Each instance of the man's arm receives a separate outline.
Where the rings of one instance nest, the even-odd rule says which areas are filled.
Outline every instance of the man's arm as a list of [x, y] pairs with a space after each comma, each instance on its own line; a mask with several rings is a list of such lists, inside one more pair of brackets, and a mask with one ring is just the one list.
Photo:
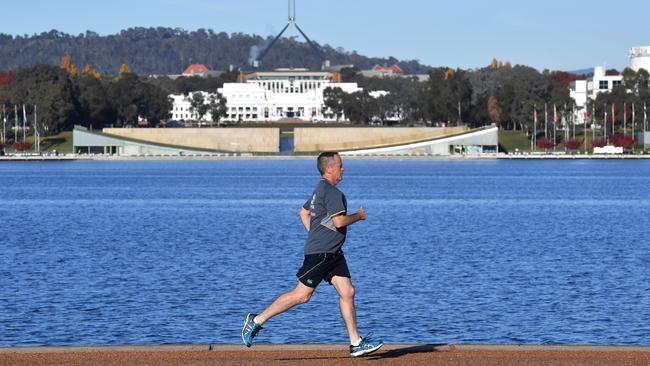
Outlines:
[[332, 218], [332, 221], [335, 227], [339, 229], [345, 227], [354, 223], [361, 220], [365, 220], [366, 216], [366, 212], [361, 206], [358, 211], [354, 214], [350, 215], [339, 215]]
[[307, 232], [308, 231], [309, 233], [311, 217], [310, 216], [310, 211], [302, 207], [300, 213], [299, 213], [301, 221]]

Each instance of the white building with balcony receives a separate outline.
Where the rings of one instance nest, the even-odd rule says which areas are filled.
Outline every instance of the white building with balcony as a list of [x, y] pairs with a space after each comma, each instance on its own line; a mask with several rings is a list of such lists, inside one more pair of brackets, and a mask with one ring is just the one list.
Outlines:
[[610, 92], [616, 87], [622, 84], [623, 76], [621, 75], [607, 75], [604, 66], [596, 66], [592, 77], [590, 77], [585, 80], [577, 80], [571, 83], [570, 88], [570, 97], [574, 99], [576, 106], [576, 123], [584, 123], [584, 114], [588, 99], [595, 100], [599, 93]]
[[[595, 100], [599, 93], [609, 92], [617, 86], [622, 85], [623, 75], [606, 75], [604, 66], [596, 66], [594, 70], [593, 76], [585, 80], [577, 80], [571, 83], [570, 88], [570, 96], [574, 99], [576, 106], [576, 121], [580, 123], [584, 122], [585, 109], [588, 99]], [[630, 68], [636, 72], [642, 69], [650, 71], [650, 46], [639, 46], [630, 48], [628, 56]]]

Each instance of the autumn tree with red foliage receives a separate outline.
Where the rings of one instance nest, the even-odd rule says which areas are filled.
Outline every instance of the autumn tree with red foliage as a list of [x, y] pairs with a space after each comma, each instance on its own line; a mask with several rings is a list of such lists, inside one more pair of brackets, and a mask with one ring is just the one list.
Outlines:
[[555, 145], [552, 141], [545, 138], [544, 138], [537, 140], [537, 147], [545, 149], [551, 148], [555, 146]]
[[570, 83], [576, 80], [584, 80], [585, 78], [572, 73], [561, 71], [555, 71], [550, 74], [551, 78], [559, 89], [565, 89], [569, 87]]
[[16, 74], [17, 74], [16, 70], [11, 70], [9, 71], [0, 73], [0, 85], [5, 85], [12, 84], [16, 82]]
[[565, 142], [565, 146], [567, 149], [574, 150], [578, 149], [582, 145], [582, 141], [578, 139], [570, 139]]
[[487, 104], [489, 116], [493, 123], [495, 123], [498, 127], [501, 121], [502, 110], [495, 96], [490, 96], [488, 100], [488, 104]]
[[616, 135], [615, 135], [612, 140], [613, 140], [614, 146], [618, 147], [629, 148], [633, 147], [635, 142], [634, 138], [632, 136]]
[[607, 142], [603, 139], [592, 140], [592, 148], [599, 148], [603, 147], [607, 145]]

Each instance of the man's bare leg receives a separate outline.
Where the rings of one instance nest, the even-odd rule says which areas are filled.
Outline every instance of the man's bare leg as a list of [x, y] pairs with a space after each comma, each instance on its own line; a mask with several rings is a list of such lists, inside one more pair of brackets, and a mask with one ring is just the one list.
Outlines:
[[332, 279], [332, 284], [337, 291], [340, 297], [340, 302], [339, 300], [341, 314], [348, 332], [351, 344], [357, 344], [360, 338], [357, 327], [355, 303], [354, 300], [355, 290], [349, 277], [334, 276]]
[[315, 289], [298, 282], [295, 288], [289, 291], [284, 293], [278, 297], [261, 313], [255, 318], [255, 322], [261, 325], [271, 318], [288, 310], [297, 305], [303, 304], [309, 301]]

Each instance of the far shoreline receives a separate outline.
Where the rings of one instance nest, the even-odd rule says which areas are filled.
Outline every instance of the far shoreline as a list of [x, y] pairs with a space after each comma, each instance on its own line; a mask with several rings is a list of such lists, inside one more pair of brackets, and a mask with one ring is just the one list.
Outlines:
[[[303, 154], [299, 155], [293, 154], [267, 154], [261, 155], [245, 153], [219, 153], [221, 154], [185, 155], [151, 155], [129, 156], [105, 155], [79, 155], [71, 154], [49, 155], [10, 155], [0, 156], [0, 162], [24, 161], [226, 161], [230, 160], [237, 161], [249, 160], [264, 161], [268, 160], [273, 161], [282, 160], [286, 161], [293, 160], [314, 160], [317, 154]], [[497, 154], [437, 155], [419, 155], [415, 154], [407, 155], [349, 155], [345, 153], [340, 153], [345, 160], [365, 160], [374, 161], [385, 160], [456, 161], [514, 160], [629, 160], [650, 159], [650, 154], [556, 154], [527, 154], [523, 153], [513, 154], [501, 153]]]

